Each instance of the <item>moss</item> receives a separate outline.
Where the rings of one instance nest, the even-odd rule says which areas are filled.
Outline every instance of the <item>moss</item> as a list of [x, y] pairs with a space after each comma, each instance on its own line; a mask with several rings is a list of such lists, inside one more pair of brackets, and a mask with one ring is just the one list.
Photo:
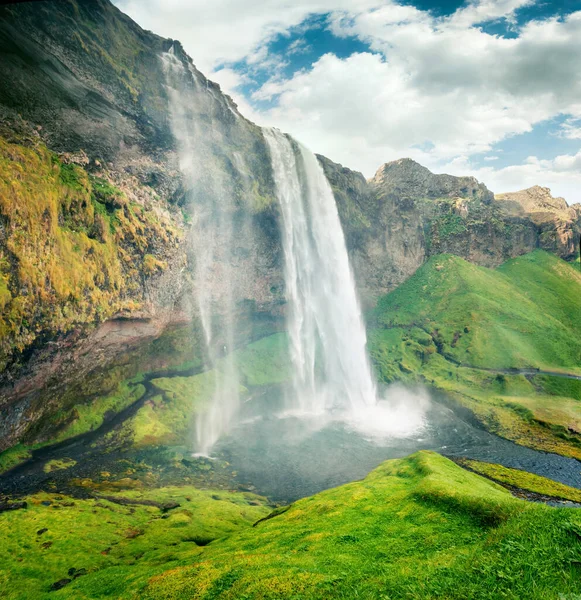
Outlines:
[[569, 264], [541, 250], [508, 262], [495, 271], [470, 264], [456, 256], [442, 255], [432, 258], [413, 276], [395, 291], [381, 299], [373, 316], [375, 327], [369, 334], [370, 353], [378, 377], [385, 382], [399, 380], [428, 383], [445, 391], [460, 405], [470, 409], [489, 430], [523, 445], [581, 458], [581, 410], [578, 401], [581, 388], [576, 380], [540, 375], [534, 377], [494, 371], [513, 368], [532, 368], [577, 373], [581, 358], [581, 314], [578, 308], [581, 295], [581, 277]]
[[128, 421], [123, 425], [123, 435], [131, 441], [136, 447], [143, 446], [185, 442], [193, 429], [193, 422], [196, 412], [200, 410], [211, 400], [216, 384], [216, 378], [221, 376], [216, 370], [189, 377], [182, 377], [160, 378], [152, 380], [152, 384], [160, 393], [149, 401]]
[[[25, 498], [29, 506], [26, 510], [0, 514], [0, 534], [2, 541], [0, 552], [0, 595], [8, 600], [102, 597], [109, 598], [127, 598], [139, 593], [150, 577], [174, 565], [180, 565], [193, 558], [210, 542], [243, 527], [247, 527], [270, 512], [264, 499], [251, 494], [233, 493], [220, 490], [218, 500], [214, 490], [202, 491], [190, 486], [142, 490], [106, 491], [107, 499], [99, 498], [86, 500], [53, 494], [41, 493]], [[59, 592], [50, 591], [52, 583], [67, 578], [74, 581]], [[158, 507], [170, 504], [180, 505], [166, 512]]]
[[[0, 590], [8, 600], [36, 598], [200, 599], [285, 598], [317, 599], [350, 598], [446, 598], [452, 600], [467, 598], [495, 599], [501, 597], [552, 600], [581, 592], [576, 566], [581, 556], [581, 520], [578, 511], [528, 503], [515, 498], [505, 488], [466, 470], [433, 452], [420, 452], [404, 459], [386, 461], [361, 481], [335, 488], [271, 513], [264, 500], [251, 494], [178, 487], [93, 490], [98, 498], [82, 500], [43, 492], [27, 498], [28, 509], [0, 514], [1, 549]], [[72, 580], [58, 592], [50, 592], [51, 584], [64, 578]]]
[[474, 471], [498, 482], [504, 484], [520, 489], [555, 498], [568, 500], [579, 503], [581, 502], [581, 490], [576, 489], [544, 477], [524, 471], [505, 467], [497, 464], [483, 462], [472, 460], [463, 460], [461, 464], [466, 466]]
[[64, 458], [62, 459], [57, 459], [49, 461], [44, 465], [43, 469], [45, 473], [50, 473], [57, 470], [64, 470], [72, 467], [77, 464], [75, 460], [68, 458]]
[[29, 459], [32, 455], [32, 449], [22, 444], [19, 444], [0, 453], [0, 473], [2, 473]]
[[134, 309], [142, 297], [143, 278], [158, 272], [165, 264], [163, 257], [152, 253], [151, 247], [172, 249], [181, 234], [165, 219], [154, 217], [146, 211], [119, 201], [124, 195], [105, 180], [89, 176], [80, 166], [62, 162], [41, 144], [26, 147], [0, 139], [0, 220], [6, 234], [0, 248], [0, 367], [4, 368], [19, 353], [34, 344], [38, 336], [51, 337], [77, 326], [90, 326], [125, 308]]
[[124, 193], [118, 188], [102, 177], [93, 176], [89, 177], [92, 185], [92, 191], [94, 200], [112, 210], [113, 209], [120, 208], [127, 203], [127, 199]]
[[283, 383], [291, 379], [291, 364], [288, 346], [288, 339], [286, 333], [279, 333], [264, 338], [248, 345], [242, 350], [234, 354], [243, 385], [251, 387]]
[[57, 413], [52, 419], [58, 423], [62, 419], [68, 423], [62, 428], [51, 442], [58, 442], [96, 429], [102, 425], [107, 417], [118, 413], [140, 399], [145, 393], [145, 387], [137, 382], [142, 378], [139, 376], [133, 380], [121, 382], [113, 393], [103, 398], [99, 397], [91, 399], [88, 403], [75, 405], [71, 412]]
[[143, 272], [147, 275], [153, 275], [153, 274], [165, 271], [167, 268], [167, 262], [159, 260], [154, 256], [150, 254], [145, 254], [143, 261]]
[[581, 554], [581, 543], [577, 532], [581, 521], [578, 513], [570, 509], [554, 509], [516, 499], [500, 486], [463, 470], [435, 453], [421, 452], [407, 458], [385, 462], [362, 481], [336, 488], [297, 502], [282, 514], [208, 546], [200, 557], [190, 565], [174, 568], [152, 578], [142, 594], [142, 599], [225, 598], [299, 598], [303, 599], [362, 598], [418, 599], [515, 598], [554, 599], [581, 591], [575, 565]]

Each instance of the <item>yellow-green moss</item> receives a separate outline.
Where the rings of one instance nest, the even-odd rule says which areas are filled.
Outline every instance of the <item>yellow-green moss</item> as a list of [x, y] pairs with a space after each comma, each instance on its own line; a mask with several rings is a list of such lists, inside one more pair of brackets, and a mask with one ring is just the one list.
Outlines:
[[504, 488], [466, 471], [434, 453], [420, 452], [407, 458], [385, 462], [362, 481], [348, 484], [296, 502], [285, 512], [207, 547], [190, 565], [171, 569], [152, 578], [142, 600], [224, 599], [283, 599], [320, 600], [361, 598], [368, 599], [462, 600], [469, 598], [492, 600], [499, 598], [553, 600], [581, 593], [581, 585], [576, 566], [581, 556], [581, 518], [575, 509], [555, 509], [516, 499]]
[[72, 467], [78, 463], [74, 459], [66, 458], [61, 459], [57, 459], [49, 461], [44, 465], [43, 469], [45, 473], [50, 473], [57, 470], [65, 470]]
[[[270, 512], [264, 499], [253, 494], [206, 490], [202, 491], [190, 486], [146, 490], [108, 490], [105, 496], [137, 502], [130, 505], [122, 505], [103, 499], [85, 500], [42, 492], [26, 498], [28, 509], [0, 514], [0, 596], [6, 600], [40, 600], [44, 598], [130, 598], [147, 584], [148, 578], [174, 565], [183, 565], [199, 554], [203, 545], [243, 527], [247, 527]], [[68, 572], [83, 572], [87, 573], [75, 580], [75, 584], [58, 592], [51, 592], [50, 587], [56, 581], [75, 578]], [[153, 501], [161, 505], [171, 502], [181, 506], [164, 513], [158, 507], [137, 504], [141, 501]], [[82, 578], [96, 577], [82, 593], [76, 587]]]
[[497, 464], [481, 462], [474, 460], [464, 459], [461, 464], [465, 465], [475, 472], [486, 476], [498, 482], [532, 492], [551, 497], [568, 500], [579, 503], [581, 503], [581, 490], [576, 489], [566, 485], [538, 475], [515, 469], [505, 467]]
[[4, 241], [0, 248], [0, 368], [5, 366], [14, 352], [21, 351], [32, 344], [40, 333], [51, 335], [67, 331], [75, 326], [99, 321], [124, 308], [136, 309], [142, 294], [142, 278], [160, 270], [165, 263], [161, 257], [154, 256], [149, 249], [153, 244], [173, 247], [180, 234], [168, 220], [125, 202], [124, 195], [105, 179], [90, 177], [81, 166], [64, 163], [40, 143], [32, 147], [21, 146], [0, 138], [0, 221], [4, 230]]

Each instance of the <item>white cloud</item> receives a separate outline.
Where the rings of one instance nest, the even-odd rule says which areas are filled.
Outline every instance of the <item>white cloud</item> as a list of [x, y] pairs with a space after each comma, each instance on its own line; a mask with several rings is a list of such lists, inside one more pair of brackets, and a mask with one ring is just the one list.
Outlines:
[[[408, 155], [436, 171], [447, 165], [471, 167], [470, 156], [496, 150], [495, 145], [510, 136], [531, 132], [536, 124], [557, 116], [568, 116], [560, 136], [581, 140], [581, 81], [581, 10], [566, 17], [532, 21], [517, 29], [514, 19], [516, 11], [534, 0], [479, 0], [466, 4], [450, 16], [438, 17], [409, 5], [399, 5], [393, 0], [219, 0], [114, 0], [142, 25], [163, 35], [180, 39], [196, 64], [224, 87], [235, 99], [245, 115], [261, 124], [271, 124], [289, 132], [314, 150], [370, 176], [381, 163]], [[367, 44], [370, 49], [342, 59], [332, 54], [323, 55], [309, 68], [286, 79], [281, 75], [289, 57], [269, 54], [266, 45], [275, 35], [285, 34], [315, 13], [329, 13], [330, 30], [337, 36], [355, 36]], [[506, 185], [521, 187], [534, 183], [567, 187], [568, 200], [581, 200], [581, 191], [565, 182], [576, 178], [575, 172], [561, 170], [562, 157], [551, 166], [533, 162], [497, 170], [491, 164], [477, 171], [493, 190], [503, 190]], [[242, 98], [236, 89], [243, 81], [231, 67], [219, 69], [219, 65], [244, 59], [251, 78], [257, 69], [267, 69], [273, 76], [249, 99]], [[506, 38], [485, 33], [478, 25], [503, 19], [512, 23], [516, 37]], [[261, 112], [249, 105], [258, 100], [270, 100], [274, 106]]]
[[[581, 116], [581, 77], [578, 67], [581, 56], [581, 11], [563, 20], [553, 19], [529, 23], [520, 30], [518, 37], [509, 39], [487, 34], [469, 24], [487, 15], [509, 15], [524, 2], [515, 2], [483, 2], [461, 10], [472, 11], [470, 18], [459, 14], [439, 19], [409, 6], [395, 9], [388, 7], [356, 14], [343, 12], [334, 14], [332, 26], [336, 35], [356, 35], [367, 42], [373, 52], [355, 54], [343, 60], [331, 54], [321, 57], [309, 71], [297, 73], [289, 80], [268, 82], [256, 94], [256, 98], [276, 98], [276, 106], [262, 114], [263, 119], [289, 131], [317, 151], [370, 176], [382, 162], [408, 155], [436, 170], [462, 157], [489, 151], [499, 142], [510, 136], [530, 132], [536, 124], [558, 115]], [[564, 178], [544, 167], [535, 171], [536, 175], [550, 177], [562, 187]], [[500, 184], [508, 181], [508, 171], [493, 177], [495, 170], [489, 167], [482, 172]], [[579, 200], [581, 196], [575, 185], [566, 188], [572, 199]], [[525, 175], [528, 183], [533, 170], [517, 167], [513, 172]], [[568, 129], [568, 137], [576, 136], [578, 132]], [[426, 141], [432, 149], [421, 151]]]
[[154, 0], [112, 0], [116, 5], [143, 27], [163, 36], [180, 40], [186, 50], [192, 57], [197, 67], [209, 74], [220, 64], [235, 62], [253, 54], [270, 39], [279, 34], [283, 34], [291, 28], [300, 24], [310, 15], [354, 7], [358, 10], [365, 10], [383, 4], [382, 0]]
[[560, 137], [568, 139], [581, 139], [581, 119], [569, 118], [562, 125], [559, 132]]
[[528, 157], [526, 161], [522, 164], [508, 166], [500, 169], [495, 169], [491, 167], [475, 168], [465, 156], [463, 161], [452, 161], [443, 167], [443, 171], [456, 175], [472, 174], [496, 193], [517, 191], [540, 184], [551, 189], [553, 195], [563, 197], [570, 202], [581, 200], [579, 190], [581, 190], [581, 151], [574, 155], [561, 155], [549, 160], [541, 160], [534, 156]]

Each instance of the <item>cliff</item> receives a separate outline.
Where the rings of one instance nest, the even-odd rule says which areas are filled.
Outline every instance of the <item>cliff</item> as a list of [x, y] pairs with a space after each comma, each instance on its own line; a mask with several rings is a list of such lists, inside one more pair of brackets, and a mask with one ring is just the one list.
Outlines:
[[580, 207], [576, 205], [569, 207], [563, 199], [553, 199], [546, 188], [534, 188], [513, 194], [503, 194], [496, 196], [474, 178], [434, 174], [411, 159], [403, 159], [384, 164], [368, 182], [361, 174], [319, 157], [336, 196], [357, 279], [365, 301], [372, 306], [378, 296], [392, 290], [413, 274], [429, 257], [442, 253], [454, 254], [481, 266], [495, 267], [509, 259], [539, 248], [550, 251], [569, 261], [579, 255], [579, 239], [581, 235]]
[[[245, 233], [237, 239], [238, 282], [236, 299], [240, 312], [276, 313], [281, 293], [273, 209], [272, 179], [265, 142], [259, 128], [240, 116], [234, 103], [198, 71], [177, 42], [144, 31], [106, 0], [29, 3], [0, 7], [0, 259], [0, 449], [26, 436], [37, 436], [35, 423], [92, 395], [109, 391], [119, 379], [160, 362], [160, 356], [143, 356], [150, 343], [177, 325], [198, 328], [192, 295], [197, 283], [193, 276], [194, 216], [199, 205], [216, 199], [216, 182], [227, 180], [237, 212], [249, 215]], [[186, 181], [169, 105], [172, 100], [162, 57], [170, 49], [183, 69], [201, 144], [196, 167], [201, 176], [195, 187]], [[175, 353], [181, 361], [191, 358], [199, 351], [195, 330]]]

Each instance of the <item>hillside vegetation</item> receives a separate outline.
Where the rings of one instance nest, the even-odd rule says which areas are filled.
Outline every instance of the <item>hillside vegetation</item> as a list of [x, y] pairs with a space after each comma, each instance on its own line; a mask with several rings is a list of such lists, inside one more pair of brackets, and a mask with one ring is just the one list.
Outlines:
[[[81, 500], [43, 493], [29, 498], [29, 509], [0, 515], [0, 531], [3, 537], [2, 564], [10, 567], [0, 575], [0, 589], [6, 599], [42, 598], [191, 599], [241, 599], [298, 600], [342, 598], [389, 599], [471, 598], [556, 599], [581, 592], [581, 516], [576, 509], [553, 508], [516, 499], [500, 486], [463, 469], [433, 452], [420, 452], [404, 459], [386, 461], [363, 480], [329, 490], [270, 513], [262, 499], [251, 494], [199, 491], [190, 487], [100, 493], [108, 498]], [[162, 508], [176, 500], [180, 507]], [[148, 499], [159, 505], [139, 505]], [[62, 589], [50, 591], [58, 581]]]
[[536, 251], [507, 262], [495, 270], [475, 266], [456, 256], [444, 255], [433, 257], [400, 287], [380, 300], [373, 316], [374, 327], [370, 334], [370, 350], [379, 378], [386, 382], [402, 379], [424, 382], [451, 393], [455, 400], [471, 409], [489, 429], [520, 443], [581, 458], [581, 381], [557, 378], [556, 373], [581, 375], [581, 273], [577, 267], [543, 251]]
[[102, 177], [91, 175], [79, 165], [65, 162], [39, 142], [25, 146], [0, 138], [0, 369], [36, 342], [38, 336], [46, 339], [75, 327], [98, 322], [121, 310], [138, 308], [144, 293], [143, 280], [163, 271], [167, 265], [164, 259], [182, 235], [169, 220], [128, 200], [124, 193]]

